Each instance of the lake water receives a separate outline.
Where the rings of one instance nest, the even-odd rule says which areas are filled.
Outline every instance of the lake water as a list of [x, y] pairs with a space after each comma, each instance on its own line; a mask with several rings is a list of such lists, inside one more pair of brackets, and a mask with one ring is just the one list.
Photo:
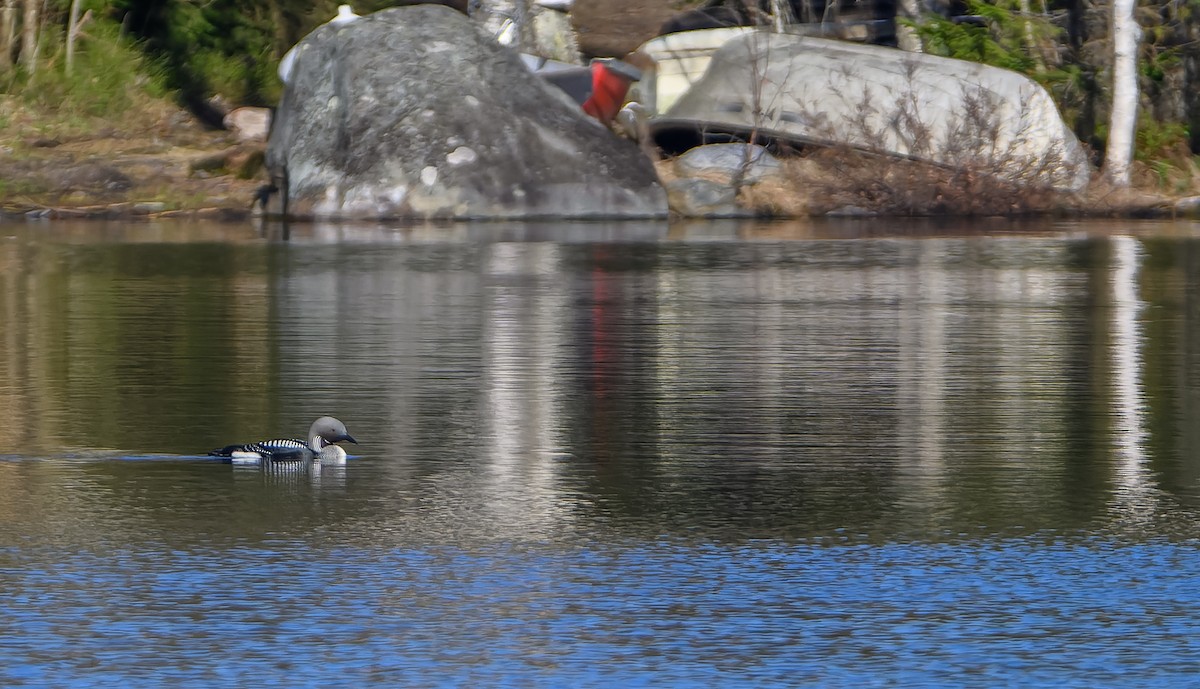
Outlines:
[[[206, 224], [0, 224], [0, 685], [20, 687], [404, 686], [421, 687], [1179, 687], [1200, 684], [1200, 224], [1159, 222], [917, 225], [877, 220], [799, 225], [677, 224], [487, 225], [403, 230], [373, 227], [255, 227]], [[321, 414], [337, 415], [359, 441], [347, 466], [239, 467], [203, 456], [223, 444], [302, 433]]]

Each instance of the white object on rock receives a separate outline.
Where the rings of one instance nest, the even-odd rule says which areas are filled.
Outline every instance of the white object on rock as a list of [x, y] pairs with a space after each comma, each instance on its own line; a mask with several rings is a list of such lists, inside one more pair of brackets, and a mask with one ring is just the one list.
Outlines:
[[476, 152], [470, 148], [465, 146], [459, 146], [450, 153], [446, 155], [446, 160], [450, 165], [455, 166], [472, 163], [478, 159]]
[[615, 121], [620, 130], [630, 139], [636, 141], [651, 141], [648, 124], [649, 120], [649, 113], [641, 103], [633, 101], [624, 105], [617, 114]]
[[421, 170], [420, 177], [422, 184], [428, 187], [432, 187], [436, 183], [438, 176], [438, 171], [436, 167], [432, 166], [426, 166]]
[[505, 18], [496, 33], [496, 38], [497, 42], [504, 46], [513, 47], [517, 41], [517, 23], [511, 18]]
[[360, 17], [353, 10], [351, 6], [347, 4], [343, 4], [338, 7], [338, 14], [328, 23], [336, 24], [340, 24], [356, 20]]
[[[278, 69], [278, 75], [282, 83], [286, 85], [289, 83], [291, 74], [296, 57], [296, 46], [293, 46], [283, 57], [280, 62]], [[339, 6], [338, 10], [338, 14], [326, 23], [337, 25], [348, 23], [360, 18], [347, 3]]]

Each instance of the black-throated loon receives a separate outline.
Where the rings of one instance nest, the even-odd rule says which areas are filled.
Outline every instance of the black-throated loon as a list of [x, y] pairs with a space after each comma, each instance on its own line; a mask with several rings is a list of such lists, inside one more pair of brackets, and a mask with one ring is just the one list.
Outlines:
[[310, 428], [307, 441], [298, 439], [274, 439], [245, 444], [231, 445], [210, 451], [208, 455], [229, 459], [235, 463], [254, 463], [262, 461], [293, 461], [318, 460], [323, 464], [341, 464], [345, 462], [346, 452], [335, 443], [342, 441], [358, 444], [356, 440], [349, 435], [344, 424], [336, 418], [325, 416], [316, 420]]

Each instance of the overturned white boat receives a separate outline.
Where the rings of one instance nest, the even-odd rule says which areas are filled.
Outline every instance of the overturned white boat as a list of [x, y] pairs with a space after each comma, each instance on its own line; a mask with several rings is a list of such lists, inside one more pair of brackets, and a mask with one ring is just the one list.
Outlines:
[[[1091, 171], [1086, 151], [1063, 121], [1052, 99], [1042, 86], [1021, 74], [987, 65], [869, 45], [762, 31], [740, 32], [721, 37], [702, 31], [695, 50], [686, 49], [685, 34], [673, 34], [677, 62], [658, 51], [658, 70], [645, 81], [642, 94], [659, 107], [649, 126], [656, 139], [669, 148], [687, 148], [681, 142], [697, 144], [723, 137], [750, 138], [792, 145], [846, 146], [865, 151], [983, 173], [1014, 183], [1076, 191], [1086, 186]], [[705, 55], [703, 48], [724, 37], [720, 48]], [[697, 68], [710, 56], [700, 78], [692, 80]]]
[[638, 51], [653, 59], [655, 66], [650, 79], [645, 79], [635, 88], [634, 97], [652, 114], [660, 114], [670, 109], [676, 101], [703, 77], [715, 53], [730, 40], [757, 31], [754, 27], [738, 26], [712, 29], [706, 29], [667, 34], [654, 38], [640, 46]]

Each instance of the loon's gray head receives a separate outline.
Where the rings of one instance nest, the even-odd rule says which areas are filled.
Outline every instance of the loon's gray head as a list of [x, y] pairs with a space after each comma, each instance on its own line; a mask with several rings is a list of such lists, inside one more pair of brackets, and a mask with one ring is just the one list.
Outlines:
[[336, 418], [326, 416], [318, 419], [312, 424], [308, 435], [310, 443], [314, 450], [319, 452], [323, 447], [342, 441], [346, 441], [357, 445], [357, 441], [348, 433], [344, 424]]

